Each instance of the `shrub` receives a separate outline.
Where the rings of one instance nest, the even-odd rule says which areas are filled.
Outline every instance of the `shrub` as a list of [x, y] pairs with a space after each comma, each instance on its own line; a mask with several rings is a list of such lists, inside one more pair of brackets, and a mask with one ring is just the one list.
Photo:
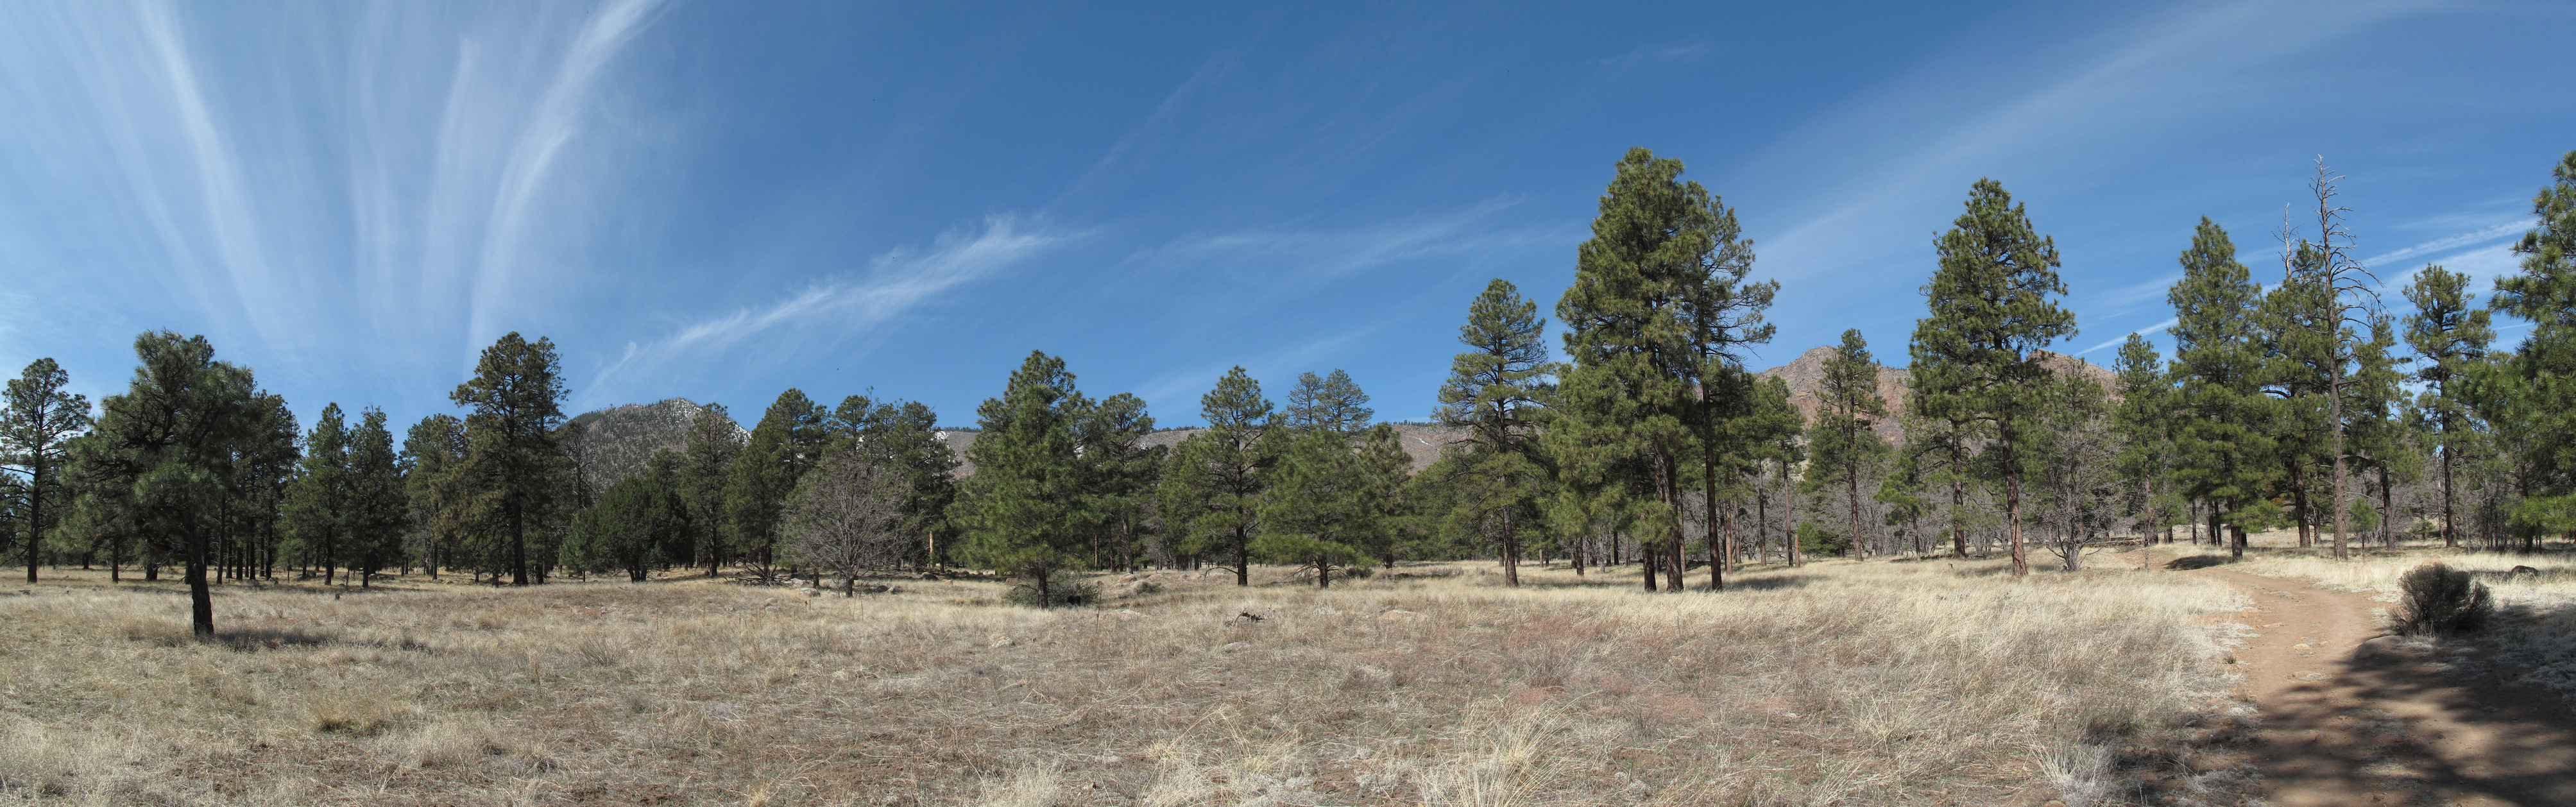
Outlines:
[[2474, 582], [2471, 573], [2452, 569], [2443, 564], [2433, 563], [2412, 569], [2401, 575], [2401, 632], [2412, 635], [2439, 634], [2471, 632], [2481, 629], [2493, 611], [2493, 601], [2488, 586]]
[[1037, 586], [1032, 583], [1023, 582], [1010, 589], [1004, 596], [1006, 602], [1017, 605], [1040, 607], [1056, 607], [1089, 605], [1099, 601], [1099, 587], [1095, 584], [1065, 571], [1050, 572], [1047, 581], [1047, 601], [1040, 604]]

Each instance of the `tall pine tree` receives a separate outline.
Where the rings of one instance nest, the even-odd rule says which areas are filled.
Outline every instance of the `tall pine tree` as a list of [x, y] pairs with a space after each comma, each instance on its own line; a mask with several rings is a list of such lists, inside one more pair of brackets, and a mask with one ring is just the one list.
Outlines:
[[2512, 443], [2530, 482], [2527, 496], [2515, 506], [2510, 522], [2530, 548], [2541, 533], [2576, 535], [2576, 152], [2569, 152], [2554, 169], [2554, 183], [2537, 194], [2533, 209], [2539, 225], [2517, 242], [2515, 252], [2522, 256], [2519, 274], [2499, 279], [2492, 304], [2499, 310], [2534, 323], [2531, 333], [2518, 345], [2505, 371], [2513, 377], [2487, 386], [2499, 392], [2510, 390], [2507, 404], [2520, 415], [2516, 431], [2525, 439]]
[[1459, 486], [1455, 506], [1469, 509], [1480, 523], [1489, 518], [1495, 521], [1495, 529], [1477, 531], [1493, 539], [1507, 586], [1518, 586], [1518, 532], [1510, 521], [1529, 511], [1544, 494], [1549, 476], [1545, 452], [1538, 442], [1553, 368], [1542, 338], [1546, 320], [1535, 315], [1536, 304], [1521, 297], [1512, 283], [1495, 278], [1470, 306], [1467, 323], [1460, 328], [1459, 341], [1469, 349], [1454, 356], [1450, 375], [1439, 391], [1438, 421], [1466, 432], [1453, 450], [1460, 459], [1443, 467], [1444, 473], [1474, 475], [1477, 484]]
[[1088, 475], [1077, 441], [1078, 417], [1091, 405], [1076, 389], [1062, 359], [1034, 351], [1010, 378], [1002, 395], [985, 401], [978, 408], [980, 435], [968, 448], [968, 459], [977, 469], [966, 481], [956, 506], [968, 529], [962, 553], [973, 562], [1027, 580], [1042, 607], [1058, 604], [1060, 594], [1050, 589], [1058, 572], [1082, 567], [1084, 540], [1095, 526], [1095, 515], [1086, 506]]
[[2418, 403], [2433, 434], [2433, 447], [2438, 459], [2442, 499], [2440, 526], [2445, 548], [2457, 547], [2455, 471], [2459, 456], [2475, 437], [2460, 386], [2470, 365], [2483, 361], [2494, 336], [2490, 311], [2476, 306], [2467, 275], [2429, 264], [2403, 292], [2416, 311], [2405, 319], [2404, 339], [2423, 362], [2414, 375], [2430, 387]]
[[2029, 570], [2022, 531], [2020, 433], [2047, 406], [2051, 373], [2035, 354], [2050, 343], [2075, 333], [2075, 317], [2050, 298], [2066, 291], [2057, 273], [2061, 261], [2052, 239], [2037, 234], [2024, 211], [1997, 182], [1983, 178], [1973, 185], [1964, 213], [1936, 243], [1940, 266], [1925, 288], [1931, 314], [1918, 322], [1910, 348], [1915, 381], [1913, 409], [1929, 416], [1975, 425], [1990, 442], [2005, 497], [2005, 514], [2015, 576], [2025, 576]]
[[1249, 584], [1248, 563], [1252, 539], [1261, 533], [1260, 508], [1271, 481], [1269, 472], [1283, 451], [1287, 431], [1272, 420], [1273, 404], [1264, 397], [1258, 383], [1240, 366], [1232, 367], [1201, 400], [1202, 415], [1210, 427], [1183, 440], [1173, 449], [1161, 482], [1159, 504], [1165, 521], [1181, 533], [1181, 549], [1191, 555], [1221, 554], [1229, 558], [1241, 587]]
[[2263, 293], [2246, 266], [2236, 260], [2234, 244], [2222, 228], [2203, 217], [2188, 248], [2179, 257], [2185, 276], [2167, 292], [2177, 321], [2169, 331], [2176, 343], [2170, 372], [2177, 382], [2174, 476], [2184, 494], [2207, 503], [2207, 530], [2217, 540], [2223, 523], [2232, 529], [2231, 555], [2242, 556], [2247, 526], [2259, 526], [2266, 504], [2261, 493], [2272, 478], [2274, 439], [2268, 426], [2277, 407], [2262, 391], [2267, 374], [2263, 330], [2253, 314]]
[[1877, 473], [1890, 449], [1874, 430], [1885, 414], [1884, 398], [1878, 392], [1878, 368], [1859, 329], [1845, 330], [1834, 357], [1826, 361], [1819, 390], [1820, 404], [1810, 446], [1811, 458], [1806, 470], [1806, 482], [1812, 489], [1830, 485], [1842, 487], [1848, 502], [1850, 550], [1855, 558], [1863, 556], [1861, 482]]
[[829, 411], [809, 399], [801, 390], [792, 388], [782, 393], [767, 409], [732, 464], [724, 487], [723, 522], [726, 550], [741, 561], [756, 566], [762, 575], [771, 574], [780, 516], [788, 498], [803, 475], [819, 462], [831, 438]]
[[203, 336], [185, 337], [167, 331], [142, 334], [134, 344], [140, 363], [126, 392], [102, 399], [95, 431], [75, 443], [70, 478], [82, 491], [77, 520], [136, 536], [165, 557], [176, 555], [186, 564], [194, 634], [202, 638], [213, 636], [213, 609], [208, 575], [211, 545], [220, 526], [232, 461], [241, 441], [253, 435], [262, 397], [250, 370], [214, 359], [215, 350]]
[[1287, 427], [1301, 431], [1318, 430], [1329, 431], [1347, 438], [1356, 436], [1369, 427], [1374, 411], [1365, 406], [1369, 398], [1344, 370], [1336, 369], [1321, 378], [1311, 372], [1302, 373], [1288, 396], [1288, 405], [1284, 412]]
[[1749, 243], [1741, 239], [1734, 213], [1697, 182], [1681, 180], [1682, 163], [1639, 148], [1625, 154], [1600, 202], [1590, 238], [1578, 248], [1576, 278], [1557, 305], [1570, 365], [1560, 380], [1557, 414], [1546, 437], [1572, 487], [1567, 494], [1587, 501], [1568, 510], [1614, 514], [1612, 521], [1638, 525], [1647, 563], [1644, 586], [1653, 591], [1659, 570], [1674, 591], [1683, 586], [1682, 485], [1693, 464], [1706, 474], [1717, 459], [1708, 449], [1717, 414], [1727, 403], [1701, 393], [1734, 386], [1717, 384], [1740, 345], [1769, 338], [1759, 313], [1774, 285], [1740, 283], [1753, 262]]
[[[544, 539], [546, 522], [569, 485], [564, 455], [558, 443], [558, 429], [564, 418], [560, 407], [565, 394], [554, 344], [544, 337], [532, 342], [511, 331], [481, 353], [474, 377], [451, 392], [451, 401], [469, 410], [463, 428], [469, 452], [459, 470], [463, 487], [489, 507], [490, 520], [481, 520], [479, 556], [482, 567], [495, 573], [508, 570], [512, 585], [528, 585], [532, 573], [542, 576], [545, 570], [531, 563], [530, 532]], [[550, 554], [540, 547], [536, 560]]]
[[52, 358], [40, 358], [29, 365], [5, 386], [5, 413], [0, 413], [0, 463], [21, 476], [21, 515], [13, 521], [24, 531], [21, 537], [28, 583], [37, 583], [41, 546], [49, 530], [59, 521], [70, 492], [61, 479], [64, 466], [69, 462], [69, 442], [90, 427], [89, 403], [83, 396], [67, 392], [68, 376]]
[[401, 459], [381, 409], [370, 407], [362, 411], [358, 425], [346, 434], [346, 548], [344, 564], [360, 579], [362, 588], [370, 586], [373, 578], [380, 570], [402, 563], [408, 517]]

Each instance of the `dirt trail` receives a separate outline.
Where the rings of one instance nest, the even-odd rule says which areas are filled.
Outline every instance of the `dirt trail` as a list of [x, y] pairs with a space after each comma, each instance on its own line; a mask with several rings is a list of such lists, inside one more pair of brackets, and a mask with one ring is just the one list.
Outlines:
[[2576, 722], [2559, 699], [2544, 691], [2503, 680], [2489, 670], [2484, 655], [2385, 637], [2369, 609], [2387, 606], [2359, 596], [2318, 590], [2300, 582], [2210, 568], [2187, 573], [2212, 576], [2249, 593], [2257, 609], [2237, 615], [2258, 635], [2235, 654], [2247, 677], [2240, 690], [2259, 708], [2262, 727], [2251, 750], [2264, 779], [2265, 798], [2278, 807], [2402, 804], [2455, 805], [2462, 807], [2576, 805]]

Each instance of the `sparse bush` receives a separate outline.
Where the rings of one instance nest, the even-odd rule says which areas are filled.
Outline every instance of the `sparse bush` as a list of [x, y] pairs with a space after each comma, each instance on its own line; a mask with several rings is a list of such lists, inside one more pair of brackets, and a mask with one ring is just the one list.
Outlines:
[[1047, 601], [1040, 604], [1038, 589], [1033, 583], [1022, 583], [1011, 588], [1004, 596], [1006, 602], [1017, 605], [1037, 607], [1059, 607], [1092, 605], [1101, 598], [1097, 584], [1063, 571], [1049, 573], [1046, 583]]
[[2489, 587], [2475, 582], [2470, 572], [2454, 570], [2442, 563], [2432, 563], [2407, 571], [2399, 580], [2402, 596], [2401, 631], [2410, 635], [2442, 634], [2472, 632], [2483, 627], [2493, 611], [2493, 601]]

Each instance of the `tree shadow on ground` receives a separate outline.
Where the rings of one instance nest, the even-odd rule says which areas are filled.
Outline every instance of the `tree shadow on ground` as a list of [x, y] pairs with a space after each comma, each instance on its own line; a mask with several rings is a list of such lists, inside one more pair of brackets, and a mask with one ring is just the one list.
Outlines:
[[1819, 575], [1781, 575], [1779, 576], [1753, 577], [1734, 579], [1727, 582], [1727, 590], [1742, 590], [1761, 591], [1803, 588], [1823, 577]]
[[2227, 556], [2203, 554], [2177, 558], [2164, 564], [2164, 568], [2172, 570], [2188, 570], [2203, 569], [2233, 563], [2234, 559]]
[[334, 634], [292, 628], [251, 627], [217, 631], [215, 641], [237, 651], [249, 651], [295, 647], [308, 648], [337, 643], [340, 639]]

